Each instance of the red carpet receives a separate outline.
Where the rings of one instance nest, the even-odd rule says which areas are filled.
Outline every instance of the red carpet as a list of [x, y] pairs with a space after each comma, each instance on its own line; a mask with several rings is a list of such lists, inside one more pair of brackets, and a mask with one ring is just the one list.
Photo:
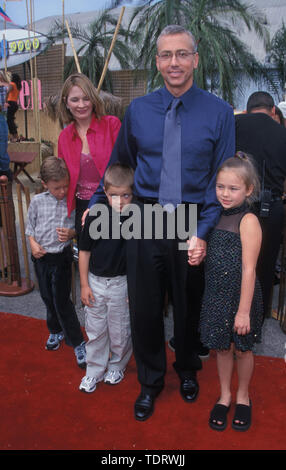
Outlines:
[[73, 350], [65, 345], [55, 352], [47, 352], [44, 347], [47, 336], [46, 322], [12, 314], [0, 313], [1, 349], [0, 375], [1, 379], [0, 400], [1, 406], [0, 431], [0, 450], [7, 450], [211, 450], [284, 450], [286, 446], [285, 425], [286, 372], [284, 360], [256, 356], [256, 368], [251, 390], [253, 406], [253, 425], [247, 433], [239, 433], [231, 429], [232, 408], [227, 430], [221, 433], [213, 431], [208, 427], [209, 412], [218, 396], [218, 385], [214, 355], [207, 361], [199, 374], [200, 396], [194, 404], [185, 404], [179, 394], [179, 382], [172, 367], [173, 353], [168, 349], [168, 371], [165, 388], [157, 400], [154, 414], [148, 421], [141, 423], [134, 420], [133, 405], [139, 391], [134, 360], [130, 362], [124, 380], [116, 386], [109, 386], [101, 383], [93, 394], [85, 394], [77, 391], [83, 373], [76, 364]]

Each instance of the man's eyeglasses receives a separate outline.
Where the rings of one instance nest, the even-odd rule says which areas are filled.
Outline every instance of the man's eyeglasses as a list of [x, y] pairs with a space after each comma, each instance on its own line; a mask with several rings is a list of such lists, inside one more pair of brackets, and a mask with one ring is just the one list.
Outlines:
[[195, 55], [196, 55], [196, 52], [192, 52], [184, 50], [179, 50], [174, 53], [170, 51], [164, 51], [160, 53], [157, 54], [160, 60], [165, 61], [169, 61], [173, 58], [174, 54], [176, 58], [178, 61], [184, 61], [188, 60], [190, 56]]

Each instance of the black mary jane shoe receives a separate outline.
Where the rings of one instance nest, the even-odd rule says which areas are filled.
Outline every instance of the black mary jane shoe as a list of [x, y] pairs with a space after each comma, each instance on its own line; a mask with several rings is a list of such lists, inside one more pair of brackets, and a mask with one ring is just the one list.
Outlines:
[[199, 385], [195, 377], [191, 377], [193, 378], [186, 378], [181, 380], [180, 391], [182, 397], [184, 401], [190, 403], [195, 401], [198, 395], [199, 389]]
[[141, 392], [135, 403], [134, 409], [135, 415], [135, 419], [139, 421], [144, 421], [148, 419], [153, 413], [154, 409], [155, 396], [152, 395], [147, 393]]
[[[209, 426], [214, 430], [218, 431], [222, 431], [226, 429], [227, 425], [227, 415], [230, 409], [230, 404], [229, 406], [217, 403], [216, 403], [211, 412], [209, 420]], [[221, 424], [218, 423], [220, 422]]]

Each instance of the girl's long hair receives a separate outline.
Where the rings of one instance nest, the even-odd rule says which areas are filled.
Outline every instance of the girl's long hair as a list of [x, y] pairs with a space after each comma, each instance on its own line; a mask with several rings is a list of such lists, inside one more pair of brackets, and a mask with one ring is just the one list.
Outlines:
[[232, 170], [237, 171], [245, 184], [248, 190], [253, 185], [253, 190], [250, 196], [246, 198], [246, 202], [250, 205], [259, 200], [260, 192], [260, 182], [257, 170], [256, 169], [254, 161], [251, 156], [243, 152], [239, 151], [234, 156], [228, 159], [224, 161], [224, 162], [218, 170], [217, 175], [222, 171], [227, 170]]
[[12, 74], [11, 81], [15, 83], [18, 90], [20, 91], [22, 87], [21, 83], [21, 79], [19, 75], [17, 74]]

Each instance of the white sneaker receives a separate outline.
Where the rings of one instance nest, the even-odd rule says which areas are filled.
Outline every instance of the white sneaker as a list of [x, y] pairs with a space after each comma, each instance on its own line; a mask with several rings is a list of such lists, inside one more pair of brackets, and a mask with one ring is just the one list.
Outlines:
[[87, 368], [86, 367], [86, 357], [85, 342], [82, 342], [79, 346], [75, 347], [74, 350], [78, 366], [83, 369]]
[[106, 372], [104, 376], [104, 382], [111, 385], [118, 384], [124, 377], [124, 370], [110, 370]]
[[96, 378], [92, 377], [84, 376], [81, 381], [81, 383], [79, 387], [79, 390], [87, 393], [91, 393], [96, 390], [96, 385], [98, 381]]
[[53, 351], [57, 350], [60, 346], [64, 338], [64, 336], [63, 332], [59, 332], [61, 333], [51, 334], [50, 334], [45, 347], [46, 350], [53, 350]]

